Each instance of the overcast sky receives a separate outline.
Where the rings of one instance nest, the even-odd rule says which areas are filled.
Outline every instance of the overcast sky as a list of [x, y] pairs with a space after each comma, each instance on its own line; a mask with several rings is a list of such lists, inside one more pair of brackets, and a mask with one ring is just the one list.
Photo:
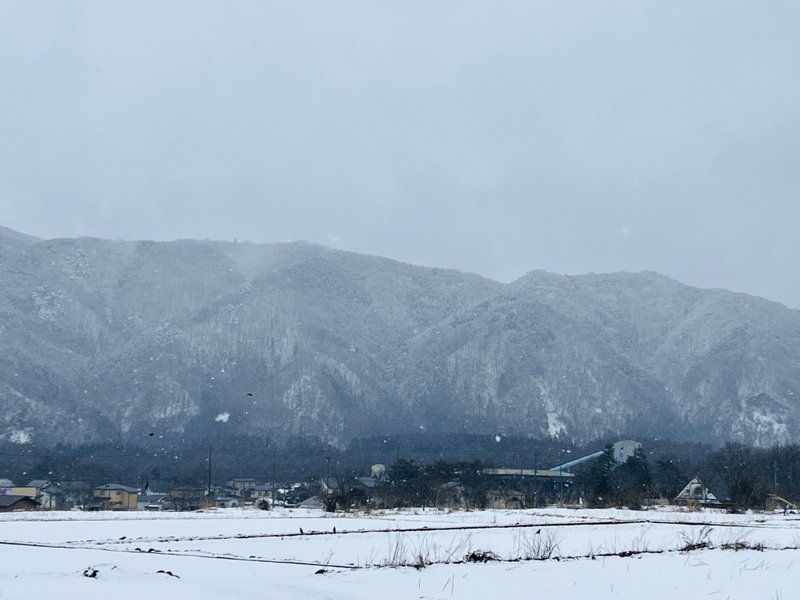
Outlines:
[[68, 1], [0, 0], [0, 224], [41, 237], [92, 236], [131, 239], [203, 238], [268, 242], [301, 239], [426, 265], [460, 268], [507, 281], [535, 268], [564, 273], [655, 270], [690, 284], [750, 292], [800, 308], [800, 2], [716, 1], [473, 2], [217, 1]]

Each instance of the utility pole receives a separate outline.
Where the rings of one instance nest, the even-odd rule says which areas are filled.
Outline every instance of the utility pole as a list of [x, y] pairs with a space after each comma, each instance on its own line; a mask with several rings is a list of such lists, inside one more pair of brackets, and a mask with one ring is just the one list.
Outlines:
[[326, 461], [326, 488], [328, 488], [328, 492], [330, 489], [330, 463], [331, 459], [330, 455], [325, 457]]
[[211, 492], [211, 478], [212, 470], [211, 453], [211, 449], [212, 451], [211, 445], [209, 445], [207, 463], [208, 463], [207, 480], [207, 494], [210, 498]]
[[773, 465], [773, 493], [777, 494], [777, 473], [778, 469], [777, 460], [774, 460]]
[[276, 464], [275, 460], [276, 458], [274, 450], [272, 456], [272, 486], [271, 492], [272, 504], [271, 508], [274, 508], [275, 504], [275, 497], [276, 475]]

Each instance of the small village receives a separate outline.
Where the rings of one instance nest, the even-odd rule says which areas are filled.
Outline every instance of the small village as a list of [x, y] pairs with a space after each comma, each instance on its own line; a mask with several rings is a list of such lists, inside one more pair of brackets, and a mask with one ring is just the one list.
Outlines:
[[[323, 479], [317, 482], [305, 482], [292, 484], [287, 487], [281, 487], [270, 482], [260, 482], [252, 478], [236, 478], [228, 481], [222, 486], [216, 485], [210, 487], [178, 486], [171, 487], [167, 482], [148, 482], [145, 487], [134, 487], [117, 483], [109, 483], [94, 487], [79, 481], [53, 482], [46, 480], [33, 480], [24, 485], [15, 485], [10, 479], [0, 479], [0, 512], [44, 510], [125, 511], [192, 511], [211, 508], [236, 508], [248, 506], [261, 509], [268, 509], [274, 506], [314, 508], [321, 508], [325, 506], [320, 496], [330, 495], [330, 488], [337, 488], [333, 479], [328, 486]], [[369, 477], [363, 477], [365, 490], [376, 487]]]
[[[209, 482], [206, 486], [173, 485], [168, 481], [148, 480], [138, 487], [113, 482], [92, 486], [80, 481], [55, 482], [39, 478], [21, 486], [6, 478], [0, 478], [0, 513], [27, 511], [176, 511], [180, 512], [238, 508], [269, 510], [273, 508], [290, 508], [316, 509], [329, 512], [419, 506], [453, 509], [524, 509], [548, 506], [582, 508], [600, 504], [586, 496], [586, 490], [576, 485], [575, 474], [562, 470], [499, 469], [487, 468], [480, 470], [480, 479], [467, 482], [458, 475], [433, 483], [413, 477], [422, 470], [411, 461], [400, 460], [388, 474], [385, 464], [374, 464], [366, 476], [331, 477], [327, 476], [288, 484], [243, 477], [229, 479], [220, 485]], [[695, 475], [673, 496], [646, 494], [632, 495], [629, 490], [622, 490], [616, 505], [639, 508], [654, 506], [681, 506], [695, 509], [714, 508], [735, 511], [736, 507], [724, 486], [709, 486]], [[797, 504], [775, 494], [768, 494], [762, 507], [767, 510], [797, 511]]]

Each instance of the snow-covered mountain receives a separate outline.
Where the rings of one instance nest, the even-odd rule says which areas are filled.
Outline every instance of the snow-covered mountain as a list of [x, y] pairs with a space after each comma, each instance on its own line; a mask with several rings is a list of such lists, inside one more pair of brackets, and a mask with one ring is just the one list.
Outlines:
[[0, 440], [48, 444], [63, 441], [129, 440], [150, 434], [189, 441], [225, 431], [281, 437], [309, 433], [340, 444], [355, 436], [414, 431], [446, 431], [565, 436], [581, 440], [608, 433], [657, 435], [715, 440], [734, 439], [764, 444], [794, 440], [800, 431], [800, 312], [753, 296], [689, 287], [654, 273], [564, 276], [535, 271], [508, 285], [452, 270], [426, 268], [300, 243], [260, 245], [202, 241], [122, 242], [88, 238], [39, 240], [0, 227]]

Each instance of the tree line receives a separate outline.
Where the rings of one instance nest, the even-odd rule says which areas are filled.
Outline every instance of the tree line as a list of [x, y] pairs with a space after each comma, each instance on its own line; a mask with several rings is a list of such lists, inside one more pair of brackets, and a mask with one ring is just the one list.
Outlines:
[[[778, 496], [796, 504], [800, 498], [800, 445], [758, 448], [732, 442], [709, 452], [698, 462], [693, 455], [661, 455], [644, 445], [623, 462], [617, 462], [609, 444], [600, 457], [576, 467], [573, 479], [517, 476], [499, 477], [485, 474], [483, 461], [435, 461], [427, 464], [402, 457], [390, 465], [376, 495], [383, 506], [444, 506], [456, 504], [464, 507], [485, 508], [492, 498], [519, 498], [522, 505], [529, 507], [558, 503], [596, 507], [618, 507], [639, 508], [650, 502], [671, 503], [692, 478], [698, 477], [719, 501], [719, 505], [733, 511], [766, 508], [768, 498]], [[351, 483], [352, 477], [339, 478], [337, 493], [331, 497], [333, 506], [363, 505], [366, 500], [363, 488]]]
[[210, 457], [212, 481], [216, 484], [235, 477], [251, 477], [266, 481], [293, 482], [333, 476], [342, 481], [369, 474], [371, 465], [379, 462], [388, 466], [382, 485], [385, 498], [397, 505], [432, 505], [452, 500], [454, 494], [462, 493], [464, 503], [477, 508], [486, 504], [490, 490], [521, 492], [528, 506], [560, 501], [598, 506], [635, 506], [652, 499], [672, 500], [690, 479], [698, 475], [716, 496], [738, 509], [763, 508], [770, 494], [794, 501], [800, 499], [800, 448], [798, 444], [760, 448], [734, 442], [715, 448], [705, 444], [682, 441], [641, 438], [642, 448], [623, 464], [616, 464], [610, 451], [574, 469], [575, 476], [570, 483], [485, 477], [484, 467], [543, 469], [597, 451], [615, 438], [578, 445], [564, 440], [452, 434], [448, 435], [415, 434], [404, 436], [379, 436], [354, 440], [346, 448], [337, 448], [317, 438], [298, 436], [279, 442], [255, 436], [211, 439], [204, 445], [189, 447], [150, 440], [142, 444], [118, 443], [47, 448], [0, 444], [0, 475], [21, 484], [29, 480], [82, 481], [92, 485], [111, 482], [138, 485], [147, 480], [161, 479], [180, 485], [206, 485]]

